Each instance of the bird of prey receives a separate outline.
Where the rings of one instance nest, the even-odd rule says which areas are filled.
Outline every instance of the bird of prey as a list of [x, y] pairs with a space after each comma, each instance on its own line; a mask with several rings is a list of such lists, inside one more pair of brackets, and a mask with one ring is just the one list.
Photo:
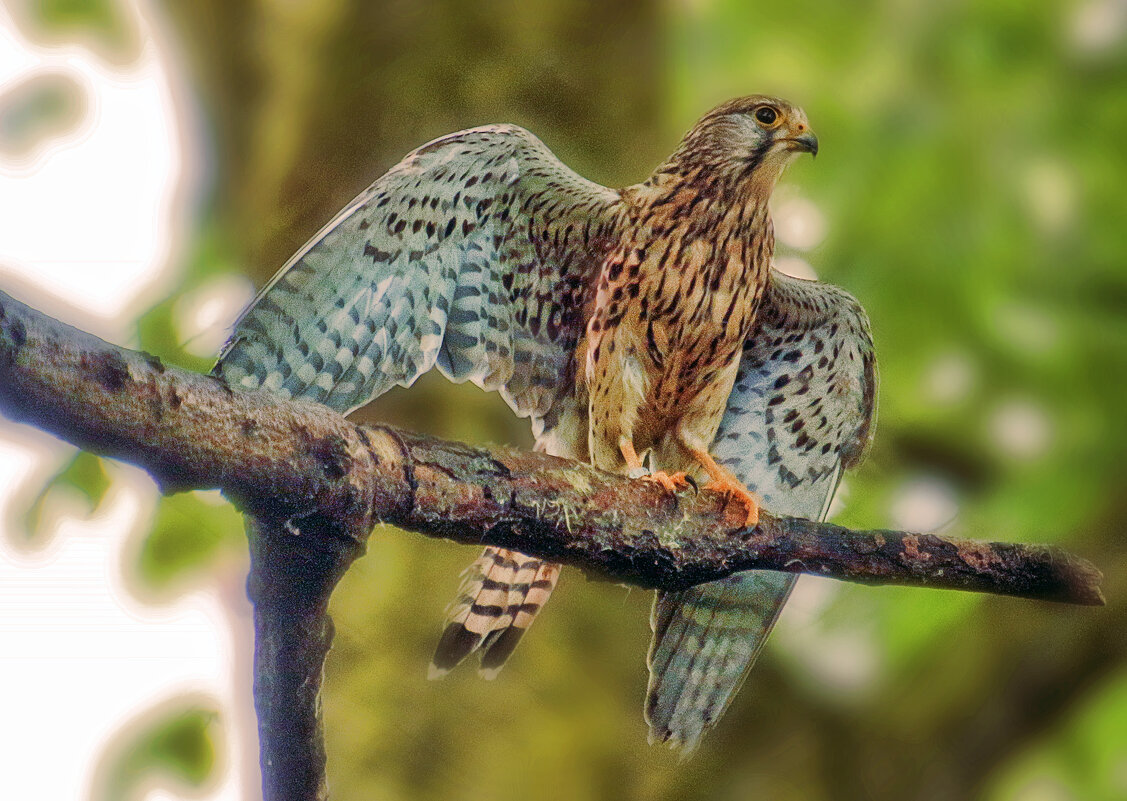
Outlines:
[[[694, 474], [708, 480], [702, 491], [720, 491], [748, 525], [756, 521], [759, 500], [776, 513], [818, 518], [824, 515], [843, 469], [858, 462], [868, 440], [875, 402], [875, 367], [867, 316], [853, 298], [838, 288], [784, 276], [770, 267], [775, 240], [767, 201], [786, 165], [800, 153], [817, 153], [818, 143], [802, 110], [779, 98], [751, 96], [729, 101], [705, 115], [646, 181], [617, 191], [589, 182], [565, 166], [535, 136], [517, 126], [491, 125], [448, 135], [418, 148], [371, 185], [293, 256], [240, 318], [213, 371], [232, 386], [318, 401], [347, 414], [395, 385], [408, 386], [433, 366], [450, 379], [498, 392], [517, 415], [530, 418], [538, 449], [679, 490]], [[795, 579], [787, 573], [747, 572], [678, 592], [658, 592], [653, 610], [646, 717], [652, 738], [691, 751], [729, 705], [774, 623]], [[438, 676], [478, 650], [484, 676], [495, 676], [548, 598], [558, 579], [559, 565], [490, 546], [467, 572], [430, 668]]]

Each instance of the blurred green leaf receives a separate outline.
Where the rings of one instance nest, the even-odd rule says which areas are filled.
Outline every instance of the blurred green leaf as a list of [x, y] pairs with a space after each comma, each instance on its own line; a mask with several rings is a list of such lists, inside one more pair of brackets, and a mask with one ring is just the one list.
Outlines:
[[111, 746], [107, 760], [100, 767], [94, 796], [97, 801], [123, 801], [145, 797], [153, 781], [164, 783], [171, 781], [183, 788], [200, 789], [212, 778], [217, 762], [218, 711], [210, 708], [189, 708], [165, 714], [155, 720], [144, 722], [137, 729], [129, 730]]
[[100, 458], [87, 451], [78, 451], [72, 460], [44, 484], [42, 488], [32, 501], [23, 517], [23, 530], [28, 543], [41, 542], [47, 533], [42, 530], [46, 511], [51, 504], [57, 502], [65, 494], [79, 498], [85, 507], [86, 514], [93, 514], [98, 510], [111, 483]]
[[207, 567], [224, 554], [242, 555], [245, 550], [241, 515], [216, 493], [187, 492], [161, 497], [150, 532], [143, 541], [137, 557], [137, 575], [150, 589], [165, 590], [192, 574]]
[[73, 133], [87, 113], [87, 98], [83, 86], [65, 73], [35, 75], [0, 91], [0, 155], [10, 159], [25, 159], [37, 149], [43, 149], [59, 138]]
[[34, 5], [37, 16], [42, 23], [53, 28], [81, 28], [108, 31], [115, 27], [119, 13], [113, 0], [38, 0]]
[[78, 39], [96, 44], [103, 53], [120, 58], [133, 56], [138, 50], [138, 38], [133, 21], [120, 3], [115, 0], [18, 0], [17, 6], [24, 6], [34, 26], [52, 38]]
[[1119, 801], [1127, 796], [1127, 708], [1127, 674], [1121, 671], [1095, 691], [1083, 706], [1050, 737], [1038, 743], [1000, 771], [987, 797], [989, 801], [1018, 801], [1038, 797], [1070, 797], [1087, 801]]
[[185, 349], [185, 343], [174, 323], [174, 309], [179, 298], [197, 289], [211, 279], [236, 270], [237, 262], [232, 245], [221, 232], [220, 226], [204, 222], [196, 232], [183, 267], [183, 276], [177, 292], [153, 306], [142, 315], [137, 323], [140, 348], [157, 356], [167, 363], [186, 369], [207, 373], [215, 361], [214, 355], [198, 356]]

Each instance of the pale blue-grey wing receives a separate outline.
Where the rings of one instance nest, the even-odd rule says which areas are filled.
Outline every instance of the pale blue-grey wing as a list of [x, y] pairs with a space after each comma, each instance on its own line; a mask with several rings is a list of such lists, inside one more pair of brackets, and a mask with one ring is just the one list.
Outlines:
[[[575, 416], [575, 351], [585, 325], [586, 298], [619, 220], [619, 195], [585, 180], [564, 166], [532, 134], [512, 126], [491, 126], [446, 136], [416, 150], [354, 200], [284, 266], [239, 320], [214, 370], [233, 386], [249, 389], [263, 387], [285, 396], [316, 400], [346, 413], [397, 385], [407, 386], [433, 366], [453, 381], [470, 381], [487, 390], [497, 390], [519, 416], [532, 416], [534, 432], [546, 450], [560, 452], [578, 433], [560, 437], [561, 424]], [[482, 668], [496, 672], [549, 594], [559, 568], [506, 550], [504, 564], [521, 565], [525, 572], [509, 571], [505, 592], [497, 592], [501, 570], [491, 583], [479, 582], [469, 604], [455, 604], [451, 626], [436, 655], [439, 673], [480, 648], [486, 653]], [[491, 603], [503, 594], [504, 604]]]
[[[857, 465], [869, 440], [876, 404], [876, 368], [868, 320], [861, 306], [847, 293], [830, 285], [794, 279], [773, 270], [754, 334], [745, 345], [736, 382], [711, 452], [760, 497], [765, 508], [774, 513], [821, 520], [826, 514], [843, 469]], [[720, 718], [751, 668], [793, 586], [796, 576], [768, 571], [750, 571], [681, 592], [658, 594], [651, 619], [654, 635], [648, 660], [651, 674], [646, 715], [652, 738], [692, 750], [705, 730]]]
[[449, 135], [417, 149], [375, 182], [289, 260], [238, 321], [213, 371], [235, 388], [266, 388], [282, 395], [321, 402], [346, 413], [397, 385], [406, 386], [434, 366], [453, 381], [470, 381], [487, 390], [497, 390], [518, 415], [544, 418], [557, 398], [574, 391], [574, 352], [584, 327], [585, 299], [618, 219], [618, 194], [575, 175], [530, 133], [514, 126], [490, 126]]

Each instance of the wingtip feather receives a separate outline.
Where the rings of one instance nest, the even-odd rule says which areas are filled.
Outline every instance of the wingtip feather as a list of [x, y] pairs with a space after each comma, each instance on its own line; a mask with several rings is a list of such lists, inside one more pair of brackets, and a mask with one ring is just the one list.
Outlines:
[[489, 668], [481, 667], [478, 672], [481, 678], [487, 681], [491, 681], [497, 678], [503, 667], [503, 665]]

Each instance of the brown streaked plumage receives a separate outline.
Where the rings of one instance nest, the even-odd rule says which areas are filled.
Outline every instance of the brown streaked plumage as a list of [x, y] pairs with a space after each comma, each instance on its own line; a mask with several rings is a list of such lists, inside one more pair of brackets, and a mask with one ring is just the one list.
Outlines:
[[757, 505], [742, 483], [708, 454], [732, 388], [742, 347], [750, 332], [767, 279], [775, 239], [768, 209], [769, 196], [787, 163], [800, 151], [817, 152], [817, 143], [802, 111], [779, 99], [755, 96], [732, 101], [711, 112], [691, 130], [675, 153], [645, 183], [622, 192], [627, 225], [602, 267], [593, 312], [587, 327], [585, 379], [590, 400], [589, 450], [594, 465], [609, 470], [643, 471], [638, 452], [657, 450], [661, 472], [651, 476], [671, 489], [679, 482], [666, 471], [683, 471], [699, 465], [713, 481], [707, 486], [736, 496], [747, 506], [747, 524], [756, 522]]
[[[779, 99], [754, 96], [731, 101], [704, 116], [647, 181], [617, 192], [588, 182], [564, 166], [531, 133], [511, 126], [492, 126], [455, 133], [419, 148], [377, 181], [299, 251], [242, 315], [214, 370], [233, 385], [317, 400], [346, 412], [434, 367], [451, 379], [498, 391], [518, 415], [531, 418], [538, 449], [638, 476], [647, 452], [658, 472], [646, 476], [675, 492], [689, 474], [704, 473], [753, 522], [758, 508], [749, 487], [775, 512], [816, 517], [826, 509], [842, 469], [860, 458], [874, 408], [875, 376], [867, 319], [851, 297], [832, 287], [785, 278], [769, 269], [774, 241], [767, 200], [787, 163], [798, 153], [818, 151], [803, 111]], [[647, 717], [652, 737], [691, 749], [723, 712], [753, 662], [794, 582], [790, 576], [751, 572], [674, 594], [659, 594], [654, 610]], [[483, 675], [494, 677], [552, 592], [560, 566], [489, 547], [468, 571], [435, 654], [431, 675], [441, 675], [474, 651], [481, 651]]]

